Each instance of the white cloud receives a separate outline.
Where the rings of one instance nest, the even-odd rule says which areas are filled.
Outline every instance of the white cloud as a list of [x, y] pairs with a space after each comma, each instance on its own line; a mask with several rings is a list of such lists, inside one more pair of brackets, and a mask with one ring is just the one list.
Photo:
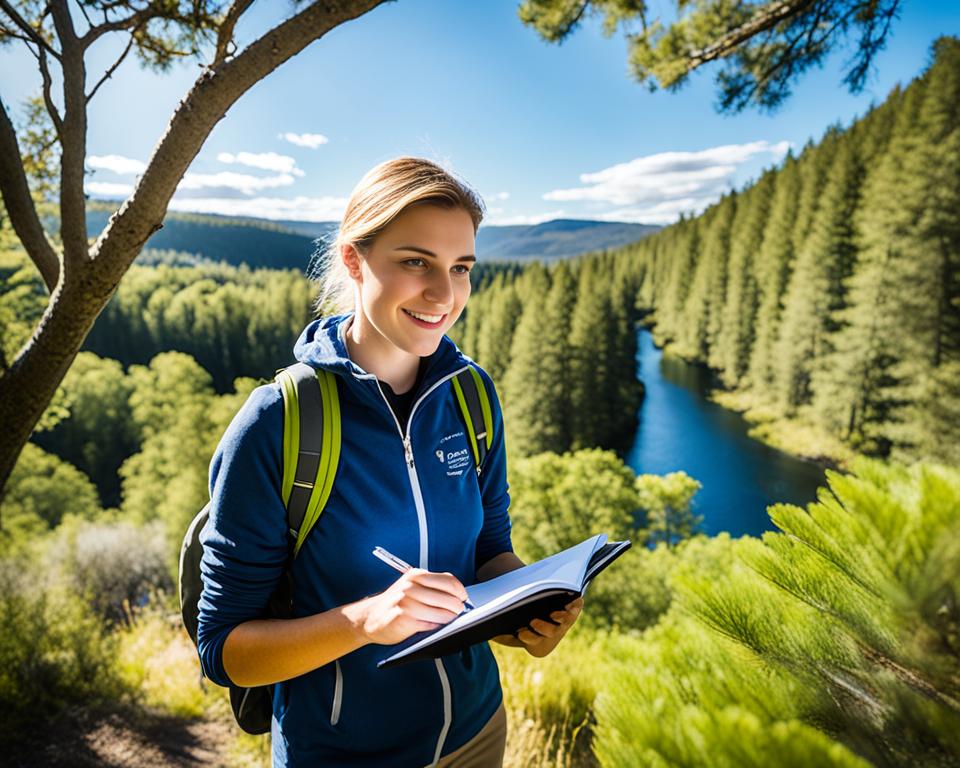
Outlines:
[[713, 200], [705, 198], [688, 197], [665, 201], [646, 206], [620, 208], [590, 217], [598, 220], [652, 224], [668, 224], [677, 220], [681, 213], [697, 215], [702, 212]]
[[119, 175], [130, 175], [143, 173], [146, 168], [146, 164], [141, 161], [117, 155], [112, 154], [104, 156], [91, 156], [87, 158], [87, 163], [89, 167], [95, 170], [107, 170]]
[[84, 188], [85, 193], [94, 196], [104, 198], [124, 198], [130, 195], [133, 190], [133, 185], [122, 183], [94, 182], [85, 182]]
[[280, 198], [262, 197], [235, 199], [231, 198], [180, 198], [174, 197], [169, 206], [171, 210], [218, 214], [230, 216], [246, 216], [276, 220], [282, 219], [308, 221], [340, 221], [349, 199], [327, 196], [317, 198], [300, 196], [293, 198]]
[[489, 195], [484, 195], [483, 198], [485, 202], [500, 201], [508, 199], [510, 196], [509, 192], [504, 191], [502, 192], [496, 193]]
[[292, 157], [271, 152], [255, 154], [248, 152], [240, 152], [236, 154], [222, 152], [217, 155], [217, 160], [226, 164], [238, 164], [279, 173], [292, 174], [299, 177], [303, 176], [304, 172], [296, 166], [296, 160]]
[[178, 191], [187, 190], [195, 190], [208, 188], [227, 189], [250, 195], [260, 190], [288, 186], [295, 183], [295, 177], [289, 174], [281, 174], [276, 176], [260, 177], [232, 172], [219, 172], [215, 174], [203, 174], [187, 172], [177, 187]]
[[579, 175], [583, 186], [550, 191], [542, 197], [550, 201], [606, 203], [619, 206], [620, 210], [611, 211], [592, 217], [607, 220], [640, 221], [639, 216], [655, 217], [643, 219], [652, 223], [664, 223], [674, 220], [681, 211], [694, 210], [699, 212], [729, 188], [733, 176], [739, 167], [759, 156], [770, 155], [778, 162], [790, 148], [789, 142], [758, 141], [739, 145], [725, 145], [694, 152], [666, 152], [645, 156], [595, 172]]
[[520, 214], [516, 215], [505, 215], [502, 209], [491, 209], [488, 214], [483, 223], [485, 225], [500, 226], [521, 225], [534, 225], [560, 218], [566, 218], [570, 215], [563, 210], [557, 210], [544, 213], [524, 215]]
[[329, 140], [325, 135], [309, 133], [298, 134], [289, 132], [279, 134], [279, 138], [300, 147], [312, 149], [316, 149], [320, 146], [329, 142]]

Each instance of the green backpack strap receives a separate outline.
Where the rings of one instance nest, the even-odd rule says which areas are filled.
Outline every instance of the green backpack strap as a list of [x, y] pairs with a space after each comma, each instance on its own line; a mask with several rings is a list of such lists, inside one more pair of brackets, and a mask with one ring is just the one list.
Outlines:
[[463, 371], [453, 378], [452, 383], [463, 418], [466, 425], [470, 444], [474, 455], [477, 474], [481, 474], [483, 462], [492, 444], [493, 432], [491, 409], [487, 391], [479, 374], [471, 365], [467, 370]]
[[298, 363], [278, 372], [276, 379], [280, 385], [284, 401], [282, 497], [287, 510], [288, 529], [294, 541], [293, 556], [297, 555], [307, 536], [319, 517], [329, 497], [339, 462], [341, 445], [341, 424], [338, 392], [335, 375], [325, 370], [316, 370], [305, 363]]

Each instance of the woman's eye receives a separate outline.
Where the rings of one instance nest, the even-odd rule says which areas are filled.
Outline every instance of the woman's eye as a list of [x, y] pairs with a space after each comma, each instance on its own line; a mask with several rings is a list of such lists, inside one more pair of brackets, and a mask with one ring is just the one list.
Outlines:
[[[425, 266], [425, 260], [421, 258], [412, 258], [402, 261], [403, 264], [415, 267]], [[468, 275], [471, 271], [469, 267], [459, 264], [453, 267], [456, 274], [463, 275]]]

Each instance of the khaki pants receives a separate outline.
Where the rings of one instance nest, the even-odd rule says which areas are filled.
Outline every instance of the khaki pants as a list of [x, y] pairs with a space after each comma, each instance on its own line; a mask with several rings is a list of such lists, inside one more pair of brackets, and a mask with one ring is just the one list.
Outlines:
[[441, 758], [436, 768], [501, 768], [504, 758], [507, 730], [507, 718], [503, 702], [491, 718], [475, 737], [455, 751]]

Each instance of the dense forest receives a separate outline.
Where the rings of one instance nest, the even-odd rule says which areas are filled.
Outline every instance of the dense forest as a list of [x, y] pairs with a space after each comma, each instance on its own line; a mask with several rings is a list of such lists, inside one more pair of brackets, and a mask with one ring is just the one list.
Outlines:
[[644, 272], [639, 301], [652, 312], [656, 340], [674, 354], [711, 366], [735, 396], [726, 401], [812, 424], [863, 453], [906, 460], [925, 458], [960, 464], [960, 209], [960, 40], [942, 37], [934, 46], [935, 58], [926, 72], [846, 129], [835, 127], [744, 190], [728, 194], [698, 218], [688, 218], [626, 249]]
[[[838, 128], [706, 211], [631, 246], [552, 263], [476, 265], [471, 280], [475, 294], [451, 335], [494, 379], [505, 410], [514, 547], [525, 561], [541, 558], [601, 530], [635, 546], [590, 589], [583, 618], [546, 660], [496, 647], [511, 724], [507, 766], [738, 765], [941, 766], [960, 760], [960, 609], [960, 456], [960, 217], [960, 42], [944, 39], [926, 73], [845, 130]], [[0, 637], [0, 734], [7, 745], [57, 730], [71, 712], [122, 705], [168, 717], [223, 717], [223, 693], [198, 684], [196, 660], [175, 615], [174, 575], [180, 539], [190, 519], [206, 500], [208, 461], [225, 428], [252, 388], [290, 360], [293, 341], [314, 312], [314, 289], [302, 273], [196, 261], [180, 252], [153, 252], [125, 275], [16, 466], [0, 505], [0, 603], [7, 629]], [[833, 472], [808, 510], [781, 504], [768, 509], [777, 530], [761, 538], [698, 535], [690, 504], [700, 484], [682, 472], [637, 476], [618, 456], [633, 435], [642, 388], [635, 375], [637, 326], [648, 322], [668, 351], [709, 365], [739, 402], [821, 428], [874, 458], [856, 457], [844, 473]], [[6, 366], [38, 320], [48, 296], [4, 218], [0, 221], [0, 365]], [[242, 742], [228, 762], [246, 766], [266, 761], [262, 740]]]

